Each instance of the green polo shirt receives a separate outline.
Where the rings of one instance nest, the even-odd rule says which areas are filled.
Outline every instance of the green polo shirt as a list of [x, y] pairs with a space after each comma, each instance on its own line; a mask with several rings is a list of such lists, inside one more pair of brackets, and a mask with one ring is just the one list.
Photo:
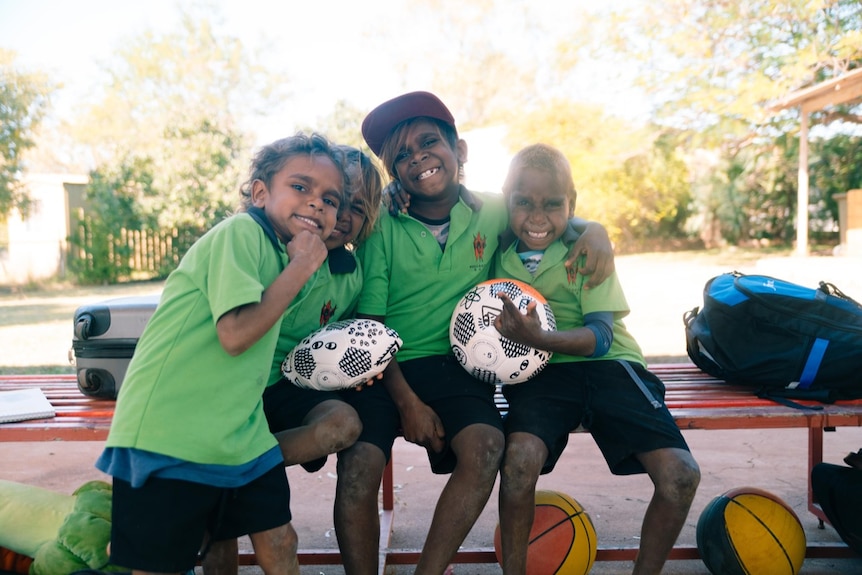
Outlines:
[[136, 448], [201, 464], [242, 465], [255, 459], [277, 445], [263, 413], [261, 396], [267, 382], [279, 331], [278, 323], [245, 352], [236, 356], [229, 355], [219, 343], [215, 322], [226, 312], [239, 306], [260, 301], [262, 293], [282, 271], [288, 260], [283, 244], [276, 250], [263, 228], [246, 213], [240, 213], [221, 222], [196, 242], [167, 280], [159, 305], [143, 331], [120, 391], [106, 447]]
[[342, 247], [329, 252], [326, 265], [320, 267], [301, 290], [285, 312], [280, 328], [275, 354], [272, 360], [269, 378], [269, 386], [282, 378], [281, 366], [286, 355], [306, 336], [328, 323], [353, 316], [362, 286], [362, 271], [352, 253]]
[[445, 251], [441, 249], [434, 236], [423, 223], [408, 215], [400, 214], [393, 216], [383, 209], [375, 232], [362, 245], [359, 254], [364, 272], [364, 282], [358, 310], [360, 314], [384, 317], [387, 325], [398, 332], [404, 343], [396, 358], [400, 361], [450, 353], [449, 326], [452, 314], [457, 303], [469, 289], [488, 278], [493, 256], [498, 244], [498, 236], [507, 227], [507, 214], [502, 194], [473, 194], [462, 186], [458, 203], [450, 210], [450, 224]]
[[527, 271], [517, 253], [510, 231], [502, 239], [503, 245], [496, 255], [493, 272], [495, 277], [517, 279], [532, 286], [545, 297], [554, 313], [557, 329], [562, 330], [573, 329], [584, 325], [584, 315], [594, 312], [614, 312], [613, 342], [607, 354], [598, 358], [553, 353], [550, 363], [621, 359], [636, 362], [646, 367], [646, 363], [637, 342], [626, 329], [622, 319], [630, 310], [615, 272], [598, 286], [585, 291], [584, 285], [587, 278], [579, 274], [569, 274], [564, 264], [575, 237], [570, 231], [548, 247], [534, 277]]

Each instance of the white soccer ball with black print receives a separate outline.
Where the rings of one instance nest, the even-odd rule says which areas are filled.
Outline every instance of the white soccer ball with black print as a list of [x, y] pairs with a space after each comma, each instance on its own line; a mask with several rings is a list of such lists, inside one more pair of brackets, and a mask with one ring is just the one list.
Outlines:
[[314, 332], [299, 342], [295, 348], [289, 352], [282, 364], [282, 375], [301, 388], [319, 390], [335, 390], [356, 387], [382, 372], [400, 348], [402, 341], [396, 331], [375, 320], [365, 319], [351, 319], [331, 323]]
[[552, 310], [542, 295], [530, 286], [514, 279], [496, 279], [480, 283], [470, 290], [458, 303], [453, 313], [450, 324], [450, 341], [453, 353], [462, 366], [475, 377], [490, 384], [514, 384], [524, 382], [535, 376], [547, 365], [552, 353], [514, 342], [500, 335], [494, 326], [494, 320], [502, 311], [502, 302], [496, 295], [501, 292], [506, 293], [517, 308], [524, 314], [530, 302], [535, 301], [542, 328], [546, 330], [556, 330], [556, 325]]

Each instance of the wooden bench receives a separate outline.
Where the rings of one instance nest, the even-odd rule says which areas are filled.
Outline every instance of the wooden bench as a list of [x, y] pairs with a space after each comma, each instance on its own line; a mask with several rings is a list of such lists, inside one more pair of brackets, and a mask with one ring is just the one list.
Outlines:
[[[823, 459], [824, 432], [840, 427], [862, 427], [862, 400], [840, 402], [814, 410], [796, 409], [758, 398], [748, 389], [719, 382], [690, 364], [654, 364], [649, 367], [667, 384], [666, 402], [681, 429], [746, 429], [808, 428], [808, 509], [824, 522], [825, 517], [813, 498], [810, 482], [810, 470]], [[0, 376], [0, 390], [40, 387], [56, 409], [56, 418], [0, 424], [0, 442], [17, 441], [100, 441], [106, 438], [114, 408], [114, 401], [89, 398], [78, 391], [74, 375], [37, 375], [33, 376]], [[382, 485], [382, 503], [380, 549], [380, 574], [387, 565], [415, 564], [419, 557], [419, 549], [393, 549], [389, 547], [394, 517], [394, 488], [392, 462], [385, 470]], [[339, 564], [341, 560], [337, 549], [302, 549], [300, 553], [300, 563], [310, 565]], [[453, 563], [496, 563], [496, 557], [492, 548], [461, 549]], [[806, 556], [810, 558], [841, 557], [856, 557], [845, 545], [809, 545]], [[626, 547], [613, 548], [599, 547], [596, 561], [634, 560], [638, 549]], [[700, 558], [695, 546], [676, 546], [668, 557], [672, 560], [687, 560]], [[254, 553], [242, 551], [239, 562], [244, 565], [255, 564]], [[810, 405], [821, 405], [808, 402], [799, 402]]]

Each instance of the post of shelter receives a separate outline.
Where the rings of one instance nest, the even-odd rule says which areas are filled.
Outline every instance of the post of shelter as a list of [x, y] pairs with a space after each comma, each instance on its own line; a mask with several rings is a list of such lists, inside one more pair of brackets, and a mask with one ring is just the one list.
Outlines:
[[847, 193], [841, 193], [839, 194], [833, 194], [832, 198], [836, 202], [838, 210], [839, 243], [838, 248], [839, 252], [846, 250], [847, 240]]
[[809, 252], [808, 247], [808, 211], [809, 189], [808, 154], [808, 126], [809, 110], [804, 104], [801, 109], [801, 120], [799, 144], [798, 188], [797, 195], [796, 247], [795, 251], [797, 256], [807, 256]]
[[800, 107], [800, 133], [797, 200], [796, 243], [795, 254], [803, 256], [808, 255], [808, 212], [809, 190], [808, 153], [808, 134], [810, 114], [831, 106], [862, 101], [862, 68], [857, 68], [842, 75], [790, 93], [781, 98], [769, 107], [772, 112]]

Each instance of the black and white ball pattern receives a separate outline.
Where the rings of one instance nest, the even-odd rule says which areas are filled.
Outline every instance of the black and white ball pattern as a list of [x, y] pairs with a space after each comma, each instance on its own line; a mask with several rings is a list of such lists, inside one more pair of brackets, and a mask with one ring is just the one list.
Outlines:
[[529, 380], [544, 368], [551, 356], [550, 352], [536, 349], [501, 336], [494, 326], [494, 320], [502, 311], [502, 304], [496, 294], [505, 292], [518, 309], [524, 312], [531, 301], [537, 301], [540, 319], [543, 329], [556, 330], [554, 315], [546, 301], [536, 290], [520, 281], [509, 279], [498, 279], [480, 283], [464, 295], [454, 310], [450, 324], [450, 341], [453, 353], [461, 365], [476, 378], [490, 384], [514, 384]]
[[302, 340], [286, 357], [282, 364], [282, 375], [301, 388], [320, 390], [334, 390], [355, 387], [382, 372], [401, 347], [402, 341], [395, 331], [381, 323], [371, 319], [350, 319], [331, 323], [314, 332]]

